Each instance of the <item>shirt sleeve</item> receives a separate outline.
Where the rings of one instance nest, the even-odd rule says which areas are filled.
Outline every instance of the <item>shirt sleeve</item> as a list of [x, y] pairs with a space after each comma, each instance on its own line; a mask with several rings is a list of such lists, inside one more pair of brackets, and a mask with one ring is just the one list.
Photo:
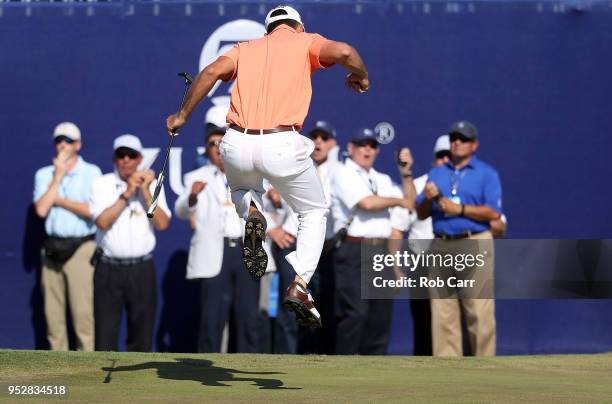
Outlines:
[[324, 37], [318, 34], [312, 34], [312, 40], [309, 47], [309, 57], [312, 71], [322, 68], [327, 68], [332, 66], [334, 64], [322, 64], [319, 59], [320, 53], [322, 46], [329, 40]]
[[42, 197], [43, 194], [48, 190], [51, 179], [49, 175], [48, 170], [45, 169], [41, 169], [36, 172], [35, 177], [34, 183], [33, 202], [35, 202]]
[[219, 57], [226, 57], [233, 61], [234, 66], [234, 70], [231, 78], [226, 81], [230, 81], [236, 78], [237, 70], [239, 56], [239, 44], [235, 44], [234, 47]]
[[502, 191], [501, 184], [498, 173], [495, 171], [491, 171], [486, 180], [484, 190], [485, 202], [484, 204], [498, 212], [502, 212]]
[[115, 190], [109, 190], [106, 186], [103, 176], [95, 179], [92, 185], [91, 189], [91, 193], [89, 201], [89, 208], [92, 215], [94, 222], [100, 214], [107, 208], [114, 204], [117, 198]]
[[333, 189], [338, 199], [342, 201], [348, 209], [352, 209], [364, 198], [374, 194], [373, 193], [359, 176], [359, 174], [350, 169], [345, 168], [340, 172], [336, 173], [334, 176], [334, 182]]

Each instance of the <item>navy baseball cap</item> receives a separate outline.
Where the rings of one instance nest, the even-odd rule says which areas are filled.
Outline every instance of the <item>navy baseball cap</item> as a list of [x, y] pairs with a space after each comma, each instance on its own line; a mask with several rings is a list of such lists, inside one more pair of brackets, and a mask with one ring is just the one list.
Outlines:
[[478, 133], [476, 127], [472, 123], [468, 121], [463, 120], [459, 121], [453, 123], [449, 129], [449, 135], [456, 134], [462, 135], [464, 137], [472, 141], [478, 139]]
[[313, 128], [309, 131], [308, 136], [309, 138], [313, 138], [316, 133], [320, 133], [321, 132], [326, 134], [331, 138], [336, 138], [336, 132], [332, 125], [328, 122], [320, 120], [315, 123], [315, 124]]
[[372, 129], [368, 128], [359, 128], [354, 134], [351, 141], [354, 145], [361, 146], [370, 145], [374, 147], [378, 147], [379, 143], [377, 137], [375, 133]]

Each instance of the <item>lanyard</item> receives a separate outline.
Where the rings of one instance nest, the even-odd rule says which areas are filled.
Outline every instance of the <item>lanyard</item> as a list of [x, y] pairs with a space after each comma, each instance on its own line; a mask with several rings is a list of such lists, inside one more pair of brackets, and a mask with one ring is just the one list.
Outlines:
[[451, 194], [452, 196], [456, 196], [458, 192], [458, 179], [463, 180], [466, 174], [466, 170], [454, 170], [451, 176]]
[[[360, 177], [368, 187], [373, 194], [376, 195], [378, 191], [376, 182], [367, 174], [364, 171], [360, 170], [358, 171], [360, 176]], [[366, 178], [363, 178], [365, 174]]]

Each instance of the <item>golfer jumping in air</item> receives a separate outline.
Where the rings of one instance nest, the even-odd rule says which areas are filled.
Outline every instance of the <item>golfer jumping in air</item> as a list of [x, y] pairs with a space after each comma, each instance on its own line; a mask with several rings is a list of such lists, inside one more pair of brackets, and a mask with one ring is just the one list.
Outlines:
[[323, 189], [310, 156], [314, 148], [312, 141], [298, 133], [307, 114], [312, 95], [311, 76], [315, 71], [338, 63], [350, 71], [346, 78], [346, 86], [360, 94], [369, 89], [368, 72], [358, 52], [348, 44], [328, 40], [320, 35], [306, 33], [299, 13], [290, 6], [277, 6], [266, 15], [265, 25], [267, 34], [262, 38], [238, 44], [204, 69], [196, 78], [180, 111], [166, 119], [167, 131], [175, 134], [185, 123], [193, 110], [219, 79], [226, 81], [236, 80], [231, 95], [231, 105], [227, 117], [229, 126], [220, 147], [233, 202], [239, 215], [246, 219], [243, 258], [247, 271], [258, 280], [265, 272], [268, 259], [261, 242], [265, 237], [266, 223], [262, 213], [263, 178], [268, 180], [298, 215], [299, 221], [296, 251], [285, 256], [296, 272], [295, 280], [288, 288], [283, 304], [296, 314], [298, 322], [309, 327], [321, 327], [321, 319], [306, 288], [317, 266], [325, 236], [327, 209]]

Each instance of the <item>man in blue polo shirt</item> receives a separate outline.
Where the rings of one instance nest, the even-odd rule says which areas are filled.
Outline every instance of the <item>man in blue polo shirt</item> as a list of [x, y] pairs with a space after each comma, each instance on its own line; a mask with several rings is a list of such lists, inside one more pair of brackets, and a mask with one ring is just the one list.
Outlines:
[[[431, 216], [435, 238], [431, 251], [455, 254], [465, 253], [464, 249], [487, 251], [486, 267], [482, 269], [472, 269], [474, 275], [486, 274], [486, 279], [481, 278], [483, 284], [488, 282], [487, 286], [491, 289], [494, 257], [489, 222], [500, 218], [502, 194], [500, 181], [496, 170], [474, 156], [479, 144], [476, 126], [467, 121], [459, 121], [452, 124], [449, 133], [451, 145], [451, 161], [431, 170], [424, 190], [416, 199], [418, 217], [422, 220]], [[433, 351], [434, 356], [462, 356], [461, 309], [465, 313], [472, 351], [476, 356], [495, 356], [496, 339], [495, 330], [494, 299], [464, 298], [470, 294], [459, 288], [453, 288], [457, 298], [446, 298], [439, 296], [431, 300]], [[480, 241], [470, 243], [457, 241], [471, 239]], [[492, 298], [492, 291], [488, 291], [484, 296]], [[451, 275], [464, 275], [452, 271]]]

